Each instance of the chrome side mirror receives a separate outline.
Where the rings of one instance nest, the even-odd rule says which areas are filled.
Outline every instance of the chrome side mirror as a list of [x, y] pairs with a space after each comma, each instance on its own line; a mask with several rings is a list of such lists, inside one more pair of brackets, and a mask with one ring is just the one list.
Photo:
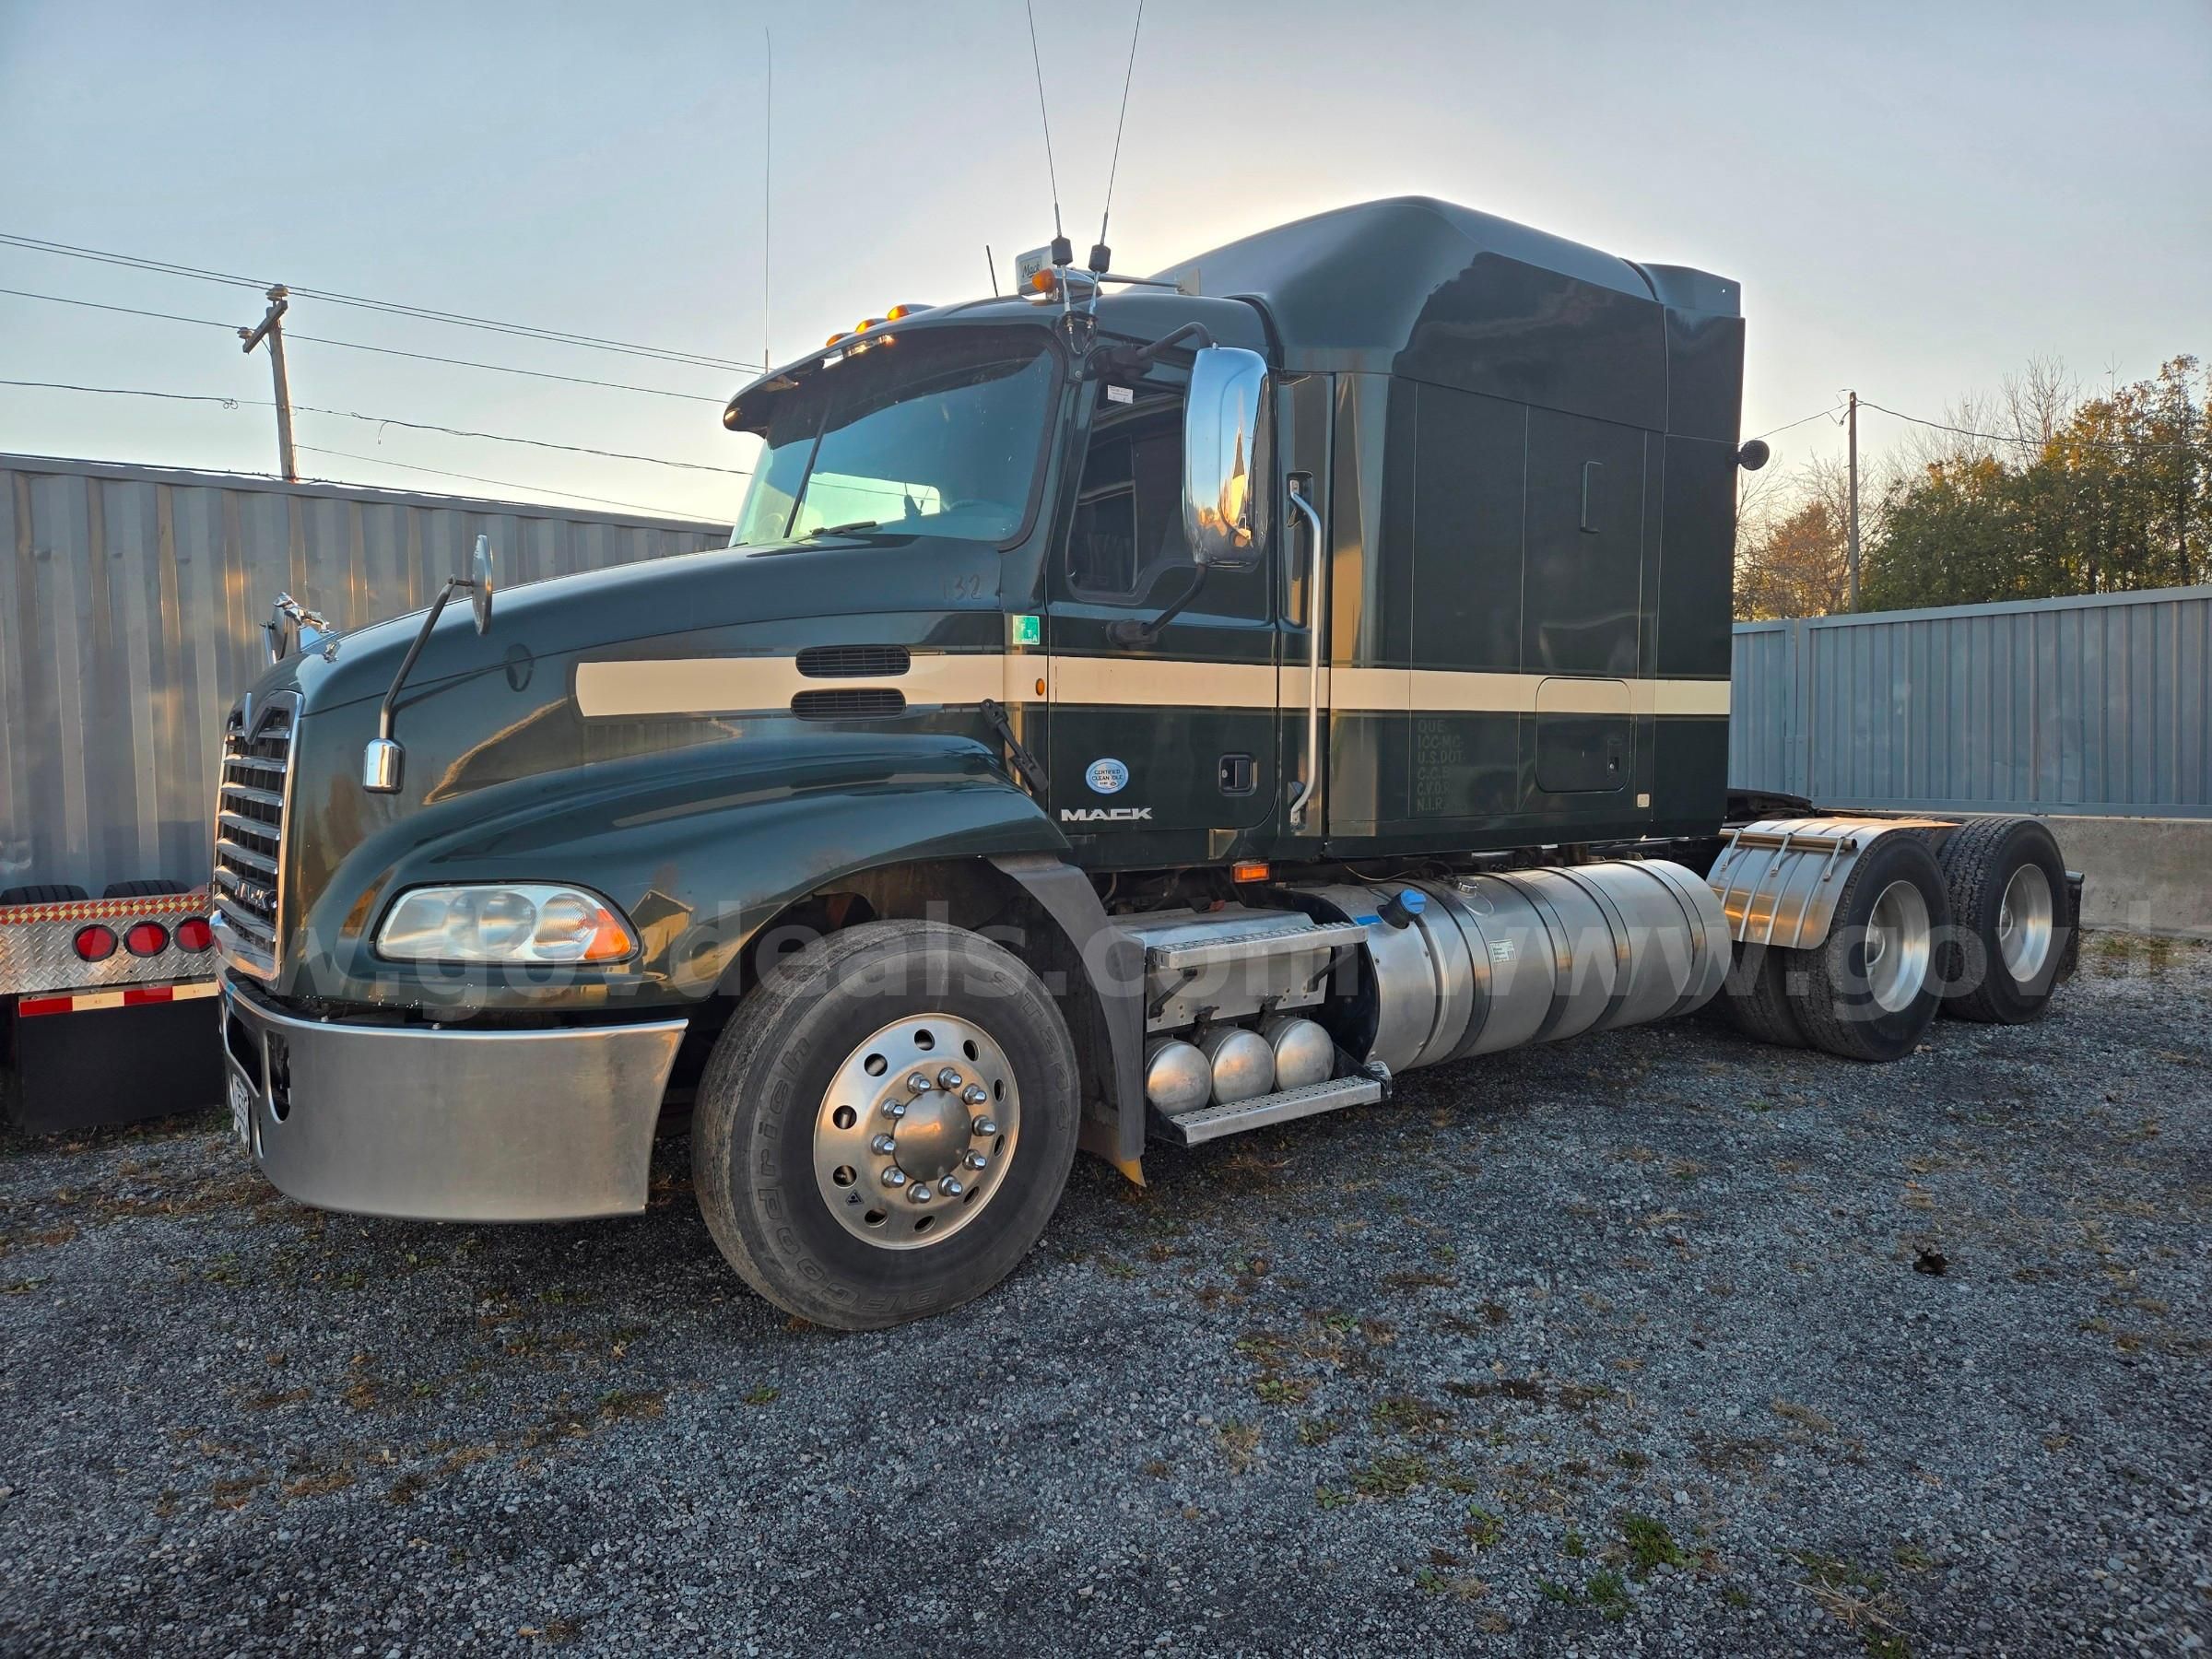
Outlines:
[[1238, 347], [1205, 347], [1194, 354], [1186, 402], [1184, 532], [1194, 560], [1202, 567], [1250, 570], [1259, 562], [1265, 543], [1265, 512], [1272, 493], [1265, 429], [1269, 380], [1265, 359], [1255, 352]]
[[495, 559], [488, 535], [479, 535], [475, 543], [471, 571], [472, 606], [477, 629], [480, 636], [488, 633], [490, 624], [494, 594]]

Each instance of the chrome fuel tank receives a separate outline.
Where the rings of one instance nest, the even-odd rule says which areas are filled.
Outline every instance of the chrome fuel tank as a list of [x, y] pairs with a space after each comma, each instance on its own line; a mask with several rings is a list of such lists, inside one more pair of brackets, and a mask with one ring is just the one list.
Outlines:
[[1300, 888], [1324, 918], [1352, 920], [1365, 926], [1369, 973], [1355, 1002], [1336, 1010], [1339, 1042], [1394, 1071], [1636, 1024], [1692, 1011], [1720, 991], [1730, 959], [1727, 918], [1705, 879], [1670, 861], [1639, 860], [1430, 880]]

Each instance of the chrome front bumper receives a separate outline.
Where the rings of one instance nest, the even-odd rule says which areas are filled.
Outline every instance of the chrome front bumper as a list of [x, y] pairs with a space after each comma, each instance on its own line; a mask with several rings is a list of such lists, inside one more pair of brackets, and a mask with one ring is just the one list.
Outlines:
[[255, 1163], [276, 1187], [297, 1200], [329, 1209], [415, 1219], [504, 1222], [575, 1219], [640, 1212], [646, 1205], [650, 1155], [661, 1099], [687, 1020], [508, 1033], [315, 1021], [284, 1014], [228, 977], [223, 989], [223, 1039], [234, 1107]]

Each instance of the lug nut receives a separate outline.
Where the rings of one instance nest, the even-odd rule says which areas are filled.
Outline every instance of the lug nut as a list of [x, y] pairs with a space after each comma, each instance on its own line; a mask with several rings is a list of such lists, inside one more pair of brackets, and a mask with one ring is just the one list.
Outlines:
[[905, 1185], [908, 1180], [906, 1173], [900, 1169], [894, 1166], [884, 1171], [881, 1177], [882, 1183], [888, 1188], [897, 1189]]
[[957, 1069], [948, 1066], [942, 1069], [937, 1076], [936, 1082], [939, 1087], [947, 1090], [956, 1090], [961, 1087], [964, 1080], [961, 1075]]
[[971, 1120], [971, 1134], [978, 1137], [994, 1137], [999, 1131], [994, 1120], [987, 1116], [981, 1116]]
[[895, 1121], [906, 1115], [907, 1108], [904, 1103], [895, 1100], [890, 1100], [884, 1103], [882, 1110], [886, 1116]]
[[925, 1183], [912, 1185], [908, 1194], [910, 1200], [917, 1204], [928, 1203], [934, 1195], [931, 1187]]
[[979, 1084], [969, 1086], [964, 1092], [962, 1098], [965, 1104], [971, 1106], [979, 1106], [986, 1103], [990, 1098], [989, 1091]]
[[910, 1074], [906, 1081], [906, 1086], [910, 1091], [917, 1093], [928, 1091], [933, 1086], [931, 1079], [923, 1073], [917, 1071]]
[[938, 1189], [943, 1195], [948, 1198], [957, 1198], [962, 1195], [965, 1190], [964, 1186], [957, 1178], [947, 1175], [940, 1181]]
[[988, 1156], [980, 1150], [972, 1150], [964, 1155], [963, 1162], [972, 1171], [981, 1171], [986, 1168], [989, 1162]]
[[871, 1150], [877, 1155], [890, 1156], [895, 1150], [895, 1141], [890, 1134], [877, 1134], [871, 1142]]

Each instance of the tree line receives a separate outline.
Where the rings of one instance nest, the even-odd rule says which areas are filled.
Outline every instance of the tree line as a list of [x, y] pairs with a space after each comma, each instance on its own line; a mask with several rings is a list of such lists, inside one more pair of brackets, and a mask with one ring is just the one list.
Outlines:
[[[1940, 426], [1918, 426], [1869, 467], [1862, 422], [1860, 610], [1882, 610], [2188, 585], [2212, 581], [2212, 380], [2194, 356], [2172, 358], [2151, 378], [2088, 395], [2056, 362], [2036, 361], [1991, 397], [1969, 398], [1947, 411]], [[1735, 589], [1739, 620], [1833, 614], [1848, 608], [1848, 476], [1843, 463], [1822, 457], [1769, 479], [1748, 474], [1739, 509]]]

